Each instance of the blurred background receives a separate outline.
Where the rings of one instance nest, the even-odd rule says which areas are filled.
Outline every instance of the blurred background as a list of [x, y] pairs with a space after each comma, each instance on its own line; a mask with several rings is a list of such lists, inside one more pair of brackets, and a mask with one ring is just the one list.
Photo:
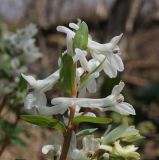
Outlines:
[[[130, 117], [130, 123], [135, 124], [145, 138], [137, 144], [143, 160], [159, 160], [159, 1], [157, 0], [66, 0], [0, 0], [0, 155], [0, 159], [7, 160], [21, 159], [38, 160], [42, 160], [47, 157], [41, 154], [41, 147], [44, 145], [54, 141], [51, 129], [44, 129], [33, 127], [19, 119], [19, 115], [22, 111], [23, 103], [26, 92], [27, 85], [20, 77], [20, 72], [33, 74], [37, 75], [37, 78], [44, 78], [58, 68], [57, 62], [61, 52], [66, 46], [64, 35], [57, 33], [56, 28], [57, 25], [68, 25], [69, 22], [77, 22], [77, 17], [85, 21], [88, 25], [91, 36], [100, 43], [108, 42], [113, 36], [125, 33], [119, 45], [121, 49], [122, 56], [125, 66], [125, 70], [117, 78], [112, 80], [104, 75], [98, 81], [100, 88], [97, 95], [92, 95], [95, 97], [104, 97], [110, 93], [113, 85], [118, 83], [121, 78], [126, 84], [124, 93], [126, 100], [132, 104], [136, 110], [137, 114], [135, 117]], [[115, 123], [119, 123], [121, 119], [119, 115], [110, 113]], [[55, 87], [53, 94], [54, 97], [59, 96], [58, 87]], [[52, 98], [52, 93], [48, 93], [48, 97]]]

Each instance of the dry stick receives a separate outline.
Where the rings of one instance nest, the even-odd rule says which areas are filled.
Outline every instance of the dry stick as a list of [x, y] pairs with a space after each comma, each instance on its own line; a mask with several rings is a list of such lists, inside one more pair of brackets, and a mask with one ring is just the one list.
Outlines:
[[[70, 145], [72, 134], [72, 132], [74, 128], [72, 123], [74, 118], [76, 106], [70, 106], [69, 109], [70, 109], [70, 113], [69, 120], [66, 133], [64, 135], [64, 142], [62, 147], [62, 151], [61, 155], [60, 160], [66, 160]], [[72, 96], [70, 96], [74, 98], [77, 97], [77, 90], [76, 75], [76, 69], [77, 65], [75, 62], [74, 67], [74, 76], [75, 74], [74, 79], [74, 92]]]

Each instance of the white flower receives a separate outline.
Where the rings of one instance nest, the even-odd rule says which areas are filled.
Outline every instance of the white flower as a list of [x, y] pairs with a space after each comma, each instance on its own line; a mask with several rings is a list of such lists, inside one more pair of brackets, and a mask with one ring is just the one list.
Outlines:
[[[78, 68], [77, 70], [77, 74], [78, 90], [79, 92], [78, 97], [85, 97], [88, 90], [89, 93], [95, 93], [97, 89], [96, 86], [96, 78], [97, 78], [99, 77], [99, 73], [97, 72], [95, 72], [91, 74], [89, 74], [87, 78], [81, 83], [80, 82], [80, 78], [84, 73], [84, 72], [83, 68]], [[92, 63], [91, 60], [87, 63]]]
[[95, 139], [93, 135], [87, 135], [89, 136], [85, 136], [82, 141], [83, 146], [82, 150], [81, 148], [80, 150], [75, 148], [74, 150], [73, 148], [72, 154], [72, 156], [71, 154], [73, 160], [88, 160], [94, 155], [95, 151], [99, 149], [100, 145], [100, 139], [96, 138]]
[[59, 145], [46, 145], [42, 147], [42, 152], [43, 154], [47, 154], [50, 152], [48, 151], [53, 151], [55, 156], [57, 157], [56, 160], [58, 160], [60, 158], [61, 152], [61, 146]]
[[109, 153], [116, 157], [124, 158], [125, 159], [130, 160], [134, 159], [132, 160], [139, 160], [140, 158], [140, 154], [136, 152], [135, 152], [138, 148], [133, 145], [130, 145], [123, 147], [120, 145], [119, 141], [118, 141], [114, 143], [114, 146], [111, 152]]
[[57, 81], [59, 77], [59, 71], [57, 71], [48, 77], [42, 80], [35, 80], [35, 78], [31, 76], [27, 76], [23, 74], [22, 73], [23, 78], [27, 81], [33, 90], [27, 95], [24, 103], [24, 107], [26, 111], [32, 114], [50, 115], [57, 114], [63, 114], [66, 110], [67, 108], [55, 106], [49, 107], [47, 105], [47, 101], [45, 93], [46, 91], [50, 90]]
[[120, 72], [124, 70], [124, 66], [121, 58], [118, 53], [114, 54], [115, 49], [118, 49], [115, 51], [119, 52], [119, 46], [118, 48], [117, 44], [123, 35], [121, 33], [120, 35], [113, 38], [112, 39], [109, 43], [103, 44], [98, 43], [89, 39], [88, 45], [88, 49], [90, 52], [93, 58], [100, 62], [104, 61], [101, 66], [100, 70], [102, 70], [103, 69], [106, 74], [111, 78], [116, 77], [117, 75], [117, 71], [121, 71]]
[[[87, 62], [86, 55], [86, 51], [83, 51], [77, 48], [75, 50], [76, 55], [80, 57], [79, 60], [82, 68], [77, 68], [77, 78], [79, 86], [78, 89], [79, 87], [79, 93], [78, 97], [85, 97], [86, 95], [87, 90], [90, 93], [95, 93], [96, 91], [96, 80], [95, 80], [98, 76], [99, 78], [99, 72], [92, 72], [98, 67], [99, 63], [100, 62], [98, 62], [93, 59], [92, 59], [88, 61]], [[86, 72], [88, 76], [85, 80], [84, 83], [80, 84], [80, 77]]]
[[91, 70], [91, 68], [89, 67], [91, 67], [88, 63], [87, 59], [86, 58], [87, 52], [82, 50], [78, 48], [76, 48], [75, 51], [76, 54], [80, 56], [79, 60], [82, 68], [86, 71], [90, 72]]
[[94, 54], [92, 53], [93, 56], [95, 60], [97, 60], [100, 64], [101, 62], [101, 64], [97, 71], [99, 72], [103, 70], [105, 73], [106, 74], [111, 78], [113, 78], [117, 76], [117, 69], [111, 64], [110, 63], [106, 57], [104, 55], [100, 54], [101, 55]]
[[22, 53], [23, 54], [19, 55], [19, 58], [28, 63], [31, 63], [37, 59], [41, 57], [42, 57], [42, 55], [39, 51], [39, 49], [35, 44], [35, 39], [32, 37], [37, 33], [37, 29], [35, 25], [33, 24], [31, 24], [22, 29], [17, 30], [17, 32], [6, 35], [5, 36], [4, 38], [8, 40], [14, 47], [17, 51], [17, 52], [22, 51]]
[[46, 78], [42, 80], [37, 80], [32, 76], [27, 76], [23, 74], [21, 74], [24, 79], [28, 82], [31, 87], [32, 88], [39, 91], [40, 92], [45, 92], [51, 89], [56, 82], [58, 81], [59, 77], [59, 71], [57, 71], [55, 72]]
[[108, 111], [108, 110], [117, 112], [123, 115], [128, 115], [130, 114], [135, 115], [135, 111], [132, 105], [128, 104], [130, 103], [123, 102], [124, 100], [124, 98], [120, 93], [122, 90], [124, 86], [124, 82], [120, 82], [119, 85], [117, 85], [113, 88], [112, 93], [111, 95], [105, 98], [99, 99], [81, 98], [73, 98], [61, 97], [55, 98], [50, 102], [54, 105], [67, 106], [79, 105], [77, 106], [84, 107], [97, 108], [101, 110], [102, 111]]
[[56, 30], [57, 28], [57, 31], [65, 33], [67, 36], [66, 36], [67, 50], [68, 53], [73, 53], [73, 45], [72, 47], [73, 43], [73, 40], [72, 40], [75, 34], [73, 31], [68, 28], [64, 26], [57, 26]]
[[[109, 63], [109, 65], [118, 71], [120, 71], [120, 72], [124, 70], [124, 66], [122, 61], [119, 55], [120, 54], [114, 54], [114, 52], [120, 52], [120, 50], [118, 46], [117, 45], [121, 38], [122, 38], [123, 34], [121, 34], [118, 36], [113, 37], [109, 43], [101, 44], [92, 40], [89, 36], [88, 41], [88, 50], [91, 52], [92, 56], [100, 62], [101, 62], [103, 59], [104, 61], [105, 55]], [[79, 29], [79, 27], [78, 25], [74, 23], [70, 23], [69, 26], [71, 28], [77, 30]], [[106, 70], [106, 68], [108, 67], [105, 66], [105, 67], [102, 68]], [[104, 55], [104, 56], [100, 56], [103, 55]], [[99, 59], [98, 57], [99, 55]]]
[[44, 154], [48, 154], [49, 151], [53, 151], [54, 150], [54, 146], [52, 145], [46, 145], [42, 147], [42, 153]]
[[[99, 70], [99, 71], [104, 70], [105, 73], [111, 78], [116, 77], [117, 75], [117, 71], [121, 71], [120, 72], [124, 70], [124, 66], [122, 60], [119, 55], [118, 53], [120, 52], [119, 47], [117, 45], [120, 40], [121, 39], [123, 34], [121, 34], [118, 36], [113, 37], [111, 41], [109, 43], [101, 44], [92, 40], [89, 36], [88, 41], [88, 51], [91, 53], [92, 57], [100, 63], [103, 61], [104, 61]], [[71, 28], [76, 30], [80, 27], [78, 25], [74, 23], [70, 23], [69, 26]], [[117, 54], [113, 53], [116, 52], [117, 52]]]
[[136, 114], [134, 109], [133, 106], [126, 102], [124, 102], [124, 98], [122, 94], [119, 93], [123, 90], [125, 84], [123, 83], [125, 82], [120, 82], [119, 85], [117, 85], [113, 88], [112, 93], [110, 96], [106, 97], [108, 104], [109, 102], [109, 107], [104, 108], [103, 110], [106, 111], [110, 110], [113, 111], [117, 112], [124, 115], [128, 115], [130, 114], [134, 115]]
[[96, 83], [96, 78], [100, 77], [99, 76], [99, 73], [97, 72], [93, 72], [95, 73], [90, 74], [86, 80], [85, 80], [83, 84], [79, 85], [79, 93], [78, 97], [85, 97], [88, 90], [89, 93], [96, 93], [97, 88]]
[[33, 114], [47, 115], [51, 115], [62, 114], [67, 110], [68, 106], [57, 106], [59, 105], [51, 106], [52, 107], [47, 106], [47, 101], [46, 96], [42, 91], [41, 93], [37, 91], [33, 91], [31, 92], [26, 96], [24, 104], [24, 108], [28, 113]]

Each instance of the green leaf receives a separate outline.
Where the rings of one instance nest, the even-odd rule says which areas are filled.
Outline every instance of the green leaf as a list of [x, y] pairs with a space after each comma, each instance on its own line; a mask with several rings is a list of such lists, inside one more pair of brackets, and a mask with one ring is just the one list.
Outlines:
[[74, 125], [78, 125], [80, 123], [87, 122], [85, 123], [90, 123], [105, 124], [110, 123], [112, 120], [109, 118], [96, 117], [84, 116], [78, 116], [74, 118], [73, 123]]
[[44, 127], [54, 128], [62, 132], [66, 131], [65, 130], [65, 127], [63, 123], [57, 120], [52, 118], [53, 117], [49, 117], [38, 115], [21, 115], [21, 119], [22, 119], [28, 122], [39, 126]]
[[72, 57], [68, 54], [65, 54], [62, 58], [62, 66], [60, 72], [60, 79], [61, 89], [66, 93], [70, 94], [74, 93], [74, 78], [75, 80], [74, 75], [74, 65]]
[[119, 138], [121, 137], [124, 132], [125, 132], [128, 127], [128, 124], [126, 123], [124, 123], [120, 125], [116, 128], [111, 131], [105, 136], [104, 137], [102, 141], [102, 144], [106, 144], [104, 145], [110, 144], [114, 142]]
[[89, 135], [93, 133], [97, 130], [99, 129], [97, 128], [93, 128], [89, 129], [85, 129], [77, 133], [76, 134], [77, 138], [78, 137], [85, 135]]
[[87, 24], [83, 21], [83, 22], [79, 24], [79, 28], [76, 32], [75, 36], [73, 40], [73, 46], [74, 50], [76, 48], [78, 48], [82, 50], [86, 50], [87, 49], [88, 41], [88, 28]]

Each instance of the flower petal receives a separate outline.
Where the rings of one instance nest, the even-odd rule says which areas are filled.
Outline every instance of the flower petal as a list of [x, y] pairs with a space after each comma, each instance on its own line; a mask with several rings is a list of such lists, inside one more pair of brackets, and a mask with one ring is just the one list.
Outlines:
[[37, 99], [34, 92], [32, 92], [28, 94], [25, 99], [24, 104], [24, 109], [27, 111], [31, 111], [33, 107], [37, 106], [36, 105], [36, 101]]
[[96, 86], [96, 80], [95, 79], [91, 79], [87, 85], [87, 90], [88, 88], [89, 93], [96, 93], [96, 89], [97, 91]]
[[121, 95], [120, 94], [123, 89], [125, 85], [125, 83], [121, 81], [120, 82], [118, 85], [115, 85], [112, 91], [112, 95], [119, 96], [117, 95]]
[[86, 112], [84, 115], [86, 116], [95, 117], [97, 116], [92, 112]]
[[76, 54], [80, 55], [80, 56], [79, 60], [82, 67], [85, 71], [90, 71], [90, 69], [88, 63], [88, 62], [85, 56], [86, 56], [86, 52], [81, 50], [78, 48], [76, 48], [75, 51]]
[[46, 106], [40, 107], [38, 109], [39, 114], [42, 115], [48, 115], [48, 116], [60, 114], [64, 114], [64, 113], [68, 108], [68, 106], [56, 105], [51, 107]]
[[87, 160], [87, 156], [86, 155], [84, 151], [83, 153], [83, 150], [74, 149], [72, 152], [71, 156], [72, 160]]
[[34, 77], [33, 76], [29, 76], [25, 75], [23, 73], [21, 74], [22, 76], [29, 84], [31, 87], [32, 85], [33, 89], [36, 83], [36, 81]]
[[116, 36], [111, 39], [112, 40], [109, 42], [113, 44], [113, 48], [118, 44], [123, 35], [123, 33], [122, 33], [118, 36]]
[[86, 87], [83, 87], [79, 92], [78, 97], [80, 98], [84, 98], [86, 96], [87, 92], [86, 91]]
[[24, 79], [28, 82], [33, 89], [38, 90], [40, 91], [38, 92], [45, 92], [51, 89], [56, 82], [58, 81], [59, 75], [59, 71], [57, 71], [48, 77], [42, 80], [35, 80], [35, 78], [31, 76], [27, 76], [23, 74], [22, 75]]
[[56, 30], [59, 32], [62, 32], [66, 34], [69, 34], [73, 37], [75, 34], [73, 31], [68, 28], [64, 26], [57, 26]]
[[47, 100], [46, 96], [43, 92], [39, 92], [35, 91], [36, 100], [36, 104], [38, 107], [38, 108], [46, 106], [47, 102]]
[[123, 102], [117, 105], [124, 110], [122, 111], [123, 115], [125, 112], [125, 115], [129, 115], [129, 114], [133, 115], [137, 115], [136, 114], [135, 110], [132, 105], [126, 102]]
[[79, 28], [79, 26], [77, 24], [73, 23], [69, 23], [69, 27], [75, 30], [78, 30]]
[[52, 145], [46, 145], [42, 147], [42, 153], [45, 154], [49, 154], [47, 153], [51, 150], [54, 150], [54, 146]]
[[115, 78], [117, 75], [117, 69], [112, 66], [106, 59], [105, 62], [101, 65], [103, 65], [103, 67], [105, 74], [106, 74], [111, 78]]
[[73, 46], [72, 48], [73, 44], [73, 39], [71, 38], [73, 38], [71, 34], [67, 34], [66, 40], [67, 46], [67, 52], [70, 54], [74, 53], [73, 52]]
[[108, 107], [103, 108], [103, 111], [108, 111], [108, 110], [117, 112], [121, 114], [122, 115], [135, 115], [136, 114], [134, 109], [133, 106], [125, 102], [121, 102], [123, 103], [120, 103], [114, 106]]

